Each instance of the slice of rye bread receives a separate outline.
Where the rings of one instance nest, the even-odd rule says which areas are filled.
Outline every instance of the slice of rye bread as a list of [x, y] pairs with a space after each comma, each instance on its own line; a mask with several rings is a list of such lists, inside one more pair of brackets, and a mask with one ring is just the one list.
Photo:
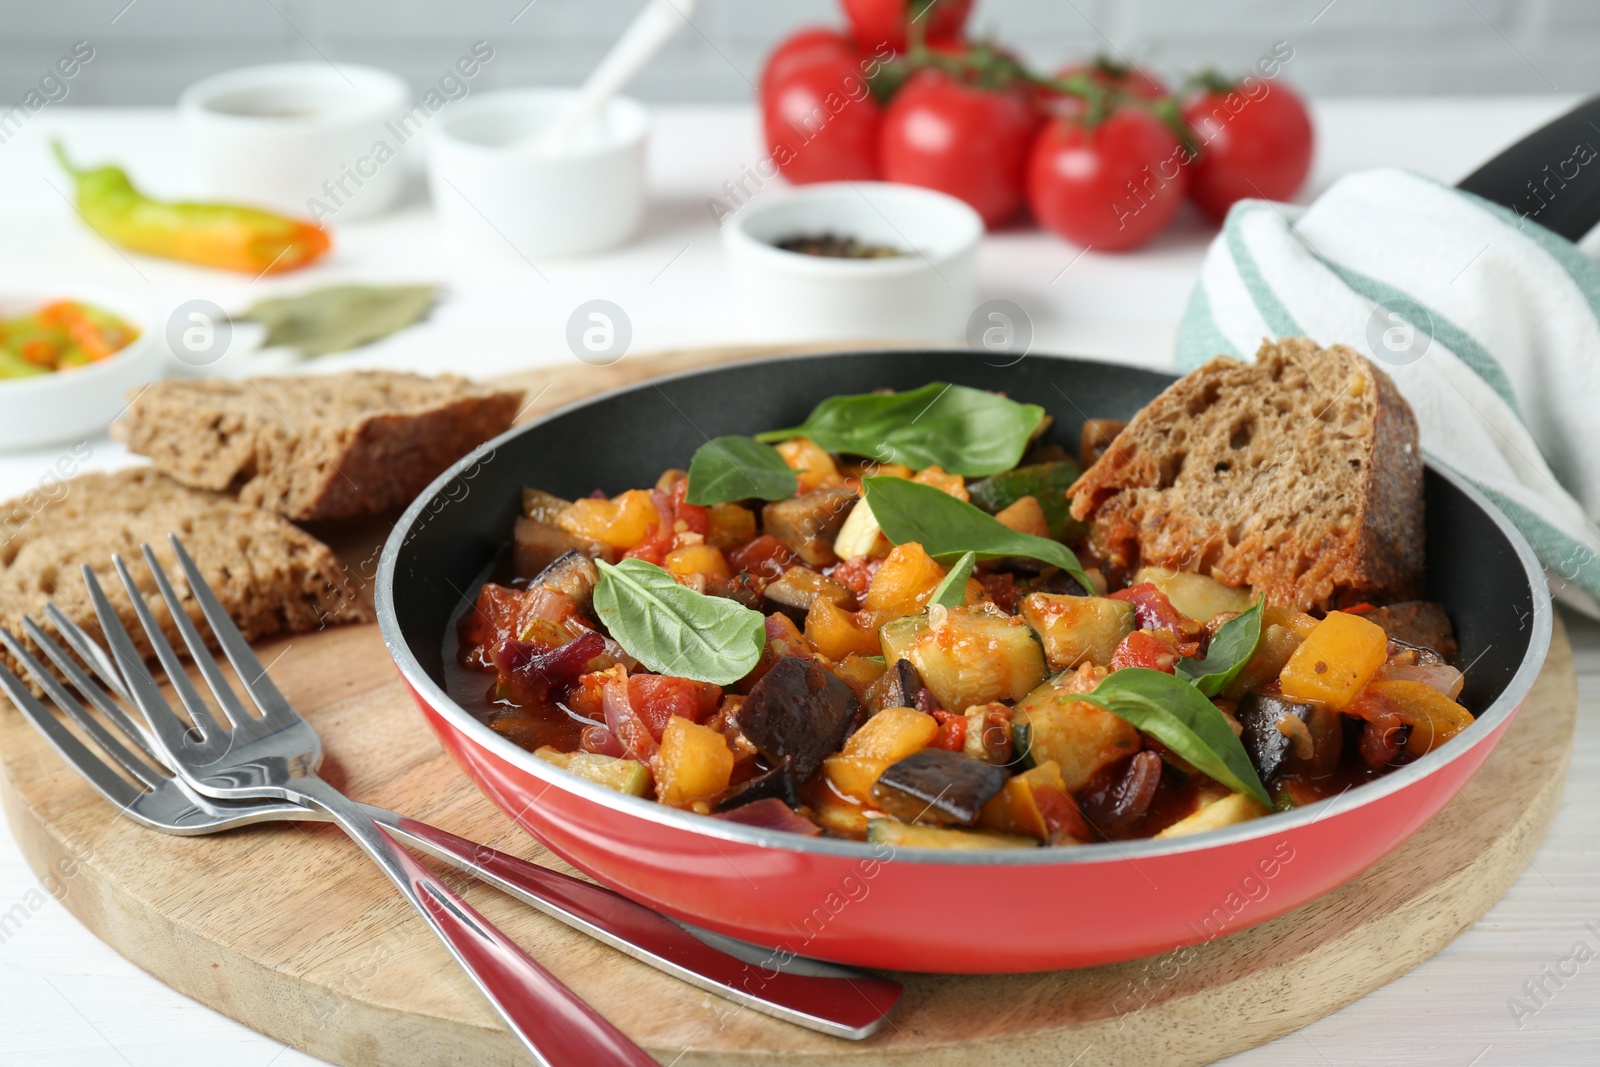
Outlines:
[[430, 377], [386, 371], [358, 371], [338, 374], [195, 381], [174, 379], [161, 381], [137, 394], [112, 432], [170, 477], [195, 488], [236, 492], [242, 501], [304, 522], [379, 513], [408, 503], [451, 463], [509, 427], [521, 402], [521, 391], [493, 389], [455, 376]]
[[[82, 564], [93, 566], [112, 605], [142, 653], [152, 653], [128, 596], [112, 568], [112, 554], [121, 554], [173, 648], [183, 649], [182, 642], [139, 552], [141, 543], [149, 543], [202, 634], [209, 632], [166, 537], [176, 532], [217, 597], [247, 639], [314, 630], [333, 623], [371, 621], [373, 610], [360, 596], [343, 565], [326, 545], [271, 512], [244, 505], [222, 494], [187, 488], [146, 467], [105, 474], [91, 472], [57, 484], [46, 499], [42, 492], [0, 504], [0, 625], [32, 647], [21, 626], [23, 616], [30, 616], [54, 637], [43, 610], [50, 601], [97, 637], [101, 636], [81, 573]], [[15, 671], [19, 664], [0, 646], [0, 660]]]
[[1360, 354], [1342, 345], [1323, 349], [1306, 338], [1263, 343], [1253, 364], [1220, 356], [1179, 380], [1142, 410], [1070, 489], [1073, 516], [1091, 521], [1090, 548], [1102, 559], [1119, 568], [1155, 565], [1211, 575], [1232, 586], [1249, 585], [1275, 604], [1307, 611], [1419, 597], [1424, 579], [1423, 463], [1413, 411], [1389, 377]]

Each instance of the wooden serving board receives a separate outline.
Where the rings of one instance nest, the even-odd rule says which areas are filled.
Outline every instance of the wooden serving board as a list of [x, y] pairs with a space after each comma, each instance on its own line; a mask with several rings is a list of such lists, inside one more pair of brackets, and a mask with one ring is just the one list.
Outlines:
[[[1200, 947], [1182, 968], [1160, 958], [1068, 972], [986, 977], [902, 975], [907, 994], [890, 1027], [860, 1044], [829, 1038], [753, 1013], [667, 977], [447, 868], [444, 875], [470, 902], [663, 1063], [733, 1065], [761, 1061], [935, 1066], [974, 1063], [1124, 1065], [1204, 1063], [1288, 1033], [1387, 983], [1434, 954], [1491, 907], [1520, 873], [1550, 824], [1562, 793], [1576, 714], [1576, 683], [1570, 647], [1558, 619], [1545, 670], [1497, 748], [1463, 792], [1440, 815], [1365, 875], [1292, 914]], [[8, 705], [0, 709], [0, 794], [13, 834], [44, 884], [93, 932], [167, 985], [288, 1044], [350, 1067], [510, 1067], [527, 1063], [483, 999], [377, 871], [331, 826], [278, 824], [200, 838], [160, 836], [116, 815]], [[518, 829], [469, 784], [435, 743], [397, 677], [374, 625], [280, 639], [258, 648], [282, 689], [322, 733], [326, 776], [356, 799], [383, 805], [557, 869], [571, 869]], [[740, 348], [525, 375], [532, 413], [658, 373], [763, 353]], [[350, 538], [351, 562], [363, 577], [371, 571], [371, 532]]]

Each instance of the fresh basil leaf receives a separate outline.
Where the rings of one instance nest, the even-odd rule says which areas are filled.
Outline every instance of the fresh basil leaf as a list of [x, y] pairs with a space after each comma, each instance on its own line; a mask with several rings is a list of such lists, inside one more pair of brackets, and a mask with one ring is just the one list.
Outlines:
[[798, 483], [795, 473], [775, 449], [752, 438], [741, 436], [721, 436], [708, 441], [695, 452], [689, 467], [686, 502], [696, 505], [711, 505], [754, 497], [770, 501], [780, 500], [795, 494]]
[[950, 569], [944, 579], [935, 588], [928, 601], [929, 605], [937, 604], [949, 608], [959, 607], [964, 604], [966, 584], [972, 573], [976, 559], [975, 553], [969, 551], [962, 555]]
[[801, 426], [756, 435], [758, 440], [770, 442], [805, 436], [829, 452], [871, 457], [882, 463], [897, 463], [921, 469], [935, 464], [950, 472], [973, 477], [997, 473], [1015, 467], [1046, 412], [1040, 406], [1018, 403], [991, 392], [938, 382], [902, 393], [835, 396], [819, 403]]
[[1074, 553], [1060, 542], [1012, 530], [978, 508], [930, 486], [891, 476], [876, 476], [863, 479], [867, 503], [886, 536], [895, 544], [916, 541], [933, 558], [945, 563], [970, 552], [979, 560], [1024, 556], [1054, 565], [1070, 573], [1086, 590], [1092, 588]]
[[1233, 732], [1222, 712], [1194, 686], [1176, 676], [1148, 668], [1126, 668], [1112, 672], [1091, 693], [1075, 695], [1074, 699], [1094, 703], [1155, 738], [1195, 768], [1233, 790], [1250, 795], [1269, 809], [1273, 805], [1238, 737]]
[[1224, 623], [1212, 638], [1204, 658], [1185, 657], [1176, 664], [1176, 672], [1207, 697], [1213, 697], [1228, 687], [1254, 655], [1261, 637], [1264, 598], [1258, 598], [1251, 608]]
[[596, 560], [601, 576], [593, 595], [594, 609], [616, 642], [652, 671], [720, 685], [728, 685], [744, 677], [757, 663], [765, 643], [765, 617], [733, 600], [699, 593], [677, 583], [666, 570], [640, 559], [627, 559], [616, 565]]
[[246, 311], [238, 320], [259, 322], [268, 329], [262, 347], [288, 346], [299, 350], [301, 356], [312, 357], [352, 349], [383, 338], [415, 323], [428, 313], [438, 294], [434, 286], [383, 286], [337, 285], [314, 289], [297, 295], [261, 300]]

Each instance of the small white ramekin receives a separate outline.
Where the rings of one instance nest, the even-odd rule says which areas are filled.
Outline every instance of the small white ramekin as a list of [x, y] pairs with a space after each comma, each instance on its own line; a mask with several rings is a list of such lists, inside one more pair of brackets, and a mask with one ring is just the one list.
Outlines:
[[632, 235], [642, 217], [645, 201], [645, 145], [649, 119], [642, 105], [619, 96], [561, 153], [549, 154], [530, 141], [576, 94], [576, 90], [540, 88], [483, 93], [440, 115], [428, 138], [428, 176], [432, 199], [442, 220], [484, 247], [525, 257], [559, 257], [594, 252], [620, 244]]
[[[878, 340], [959, 340], [965, 336], [967, 321], [976, 306], [978, 250], [984, 227], [980, 216], [964, 202], [940, 192], [912, 186], [875, 182], [838, 182], [803, 186], [748, 202], [722, 221], [722, 237], [749, 327], [759, 339], [778, 342]], [[878, 259], [830, 258], [780, 250], [775, 244], [791, 238], [826, 234], [898, 248], [902, 255]]]
[[368, 67], [319, 63], [281, 63], [237, 69], [202, 79], [180, 94], [178, 105], [192, 153], [212, 197], [269, 208], [322, 223], [332, 218], [346, 220], [380, 212], [392, 206], [401, 192], [403, 171], [400, 149], [434, 116], [421, 105], [411, 108], [406, 82], [390, 72]]
[[137, 327], [140, 335], [124, 349], [88, 366], [20, 379], [0, 379], [0, 450], [23, 449], [96, 437], [105, 433], [111, 421], [125, 408], [127, 392], [162, 375], [165, 365], [164, 348], [155, 335], [150, 307], [119, 290], [77, 285], [54, 288], [42, 287], [0, 291], [0, 317], [9, 318], [35, 311], [51, 301], [69, 299], [100, 308]]

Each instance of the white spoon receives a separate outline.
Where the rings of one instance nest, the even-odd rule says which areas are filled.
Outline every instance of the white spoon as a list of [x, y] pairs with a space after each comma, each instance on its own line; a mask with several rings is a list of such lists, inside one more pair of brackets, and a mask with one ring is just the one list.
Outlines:
[[697, 0], [649, 0], [586, 80], [575, 99], [546, 127], [527, 139], [524, 144], [546, 154], [560, 154], [566, 150], [573, 136], [645, 67], [694, 14]]

